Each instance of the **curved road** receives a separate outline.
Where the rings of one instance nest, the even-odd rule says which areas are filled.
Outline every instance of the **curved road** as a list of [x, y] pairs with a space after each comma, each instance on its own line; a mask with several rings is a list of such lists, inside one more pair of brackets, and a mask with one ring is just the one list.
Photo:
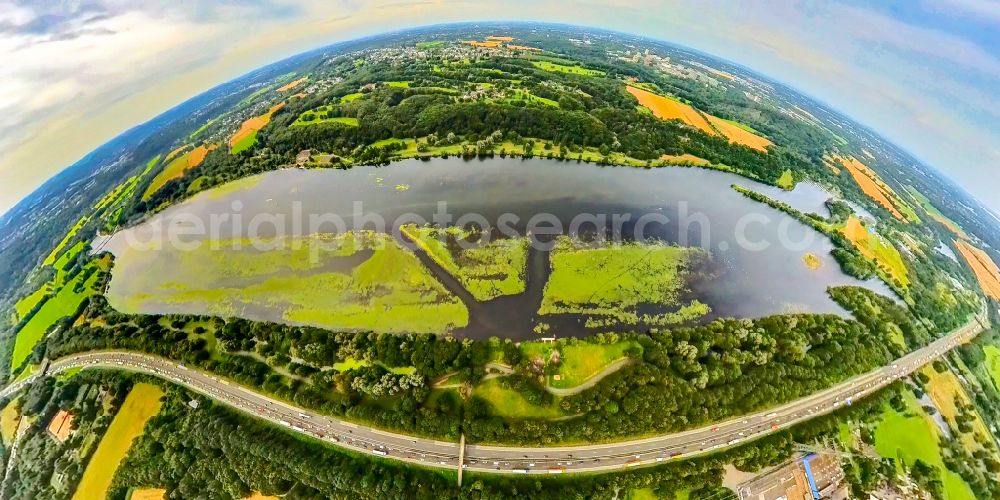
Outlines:
[[[705, 453], [766, 435], [779, 429], [826, 413], [877, 390], [910, 373], [948, 350], [975, 337], [983, 328], [980, 317], [930, 344], [899, 359], [890, 365], [850, 379], [828, 389], [777, 407], [698, 429], [637, 440], [575, 446], [547, 447], [510, 447], [475, 445], [465, 445], [463, 465], [464, 470], [497, 473], [543, 474], [604, 471], [649, 464]], [[378, 430], [292, 406], [205, 372], [184, 367], [170, 360], [145, 354], [117, 351], [101, 351], [70, 356], [51, 362], [47, 374], [58, 373], [74, 368], [99, 366], [150, 374], [181, 385], [252, 415], [347, 449], [429, 466], [456, 469], [460, 459], [459, 444], [416, 437]], [[0, 399], [13, 394], [40, 376], [37, 372], [0, 390]]]

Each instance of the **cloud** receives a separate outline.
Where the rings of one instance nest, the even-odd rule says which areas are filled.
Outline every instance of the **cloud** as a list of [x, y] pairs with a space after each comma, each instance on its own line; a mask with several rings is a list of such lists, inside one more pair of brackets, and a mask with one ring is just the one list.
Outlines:
[[[0, 0], [0, 152], [0, 213], [46, 179], [113, 136], [210, 87], [275, 60], [328, 43], [415, 25], [465, 20], [528, 19], [593, 25], [677, 42], [738, 62], [802, 89], [878, 130], [963, 182], [983, 199], [1000, 190], [1000, 179], [982, 173], [981, 161], [1000, 163], [1000, 95], [1000, 61], [996, 43], [982, 43], [983, 37], [964, 36], [961, 29], [940, 29], [932, 22], [916, 22], [869, 5], [832, 2], [762, 2], [622, 0], [472, 2], [457, 0], [212, 0], [27, 0], [15, 2]], [[917, 4], [940, 19], [964, 19], [978, 26], [998, 22], [997, 2], [990, 0], [946, 0]]]

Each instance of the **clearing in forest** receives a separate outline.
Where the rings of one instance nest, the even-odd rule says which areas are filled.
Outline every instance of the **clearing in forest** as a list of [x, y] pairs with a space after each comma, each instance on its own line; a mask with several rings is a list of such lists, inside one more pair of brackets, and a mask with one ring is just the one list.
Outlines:
[[435, 262], [458, 280], [478, 301], [485, 301], [504, 295], [514, 295], [524, 292], [526, 287], [526, 267], [529, 239], [524, 237], [504, 239], [495, 239], [479, 245], [481, 234], [455, 226], [442, 229], [412, 225], [400, 227], [401, 233], [411, 240]]
[[981, 287], [986, 294], [993, 299], [1000, 300], [1000, 269], [997, 265], [987, 253], [979, 248], [975, 247], [963, 240], [956, 240], [955, 245], [974, 273]]
[[151, 384], [139, 383], [132, 388], [99, 444], [84, 472], [73, 498], [81, 500], [99, 498], [105, 498], [119, 464], [131, 447], [134, 440], [141, 435], [148, 420], [159, 412], [163, 393], [160, 387]]
[[[525, 358], [532, 362], [540, 362], [551, 369], [546, 370], [549, 385], [556, 388], [570, 388], [578, 386], [603, 371], [611, 364], [628, 357], [628, 351], [633, 350], [641, 351], [641, 347], [636, 341], [622, 341], [610, 344], [580, 343], [524, 342], [520, 347]], [[552, 352], [559, 352], [555, 356]]]
[[674, 99], [656, 94], [644, 89], [629, 85], [625, 88], [629, 93], [636, 97], [641, 105], [651, 110], [656, 117], [667, 120], [678, 120], [697, 128], [710, 135], [716, 135], [715, 129], [701, 113], [693, 107]]
[[284, 107], [286, 103], [282, 102], [271, 107], [269, 111], [259, 116], [253, 117], [246, 120], [242, 123], [240, 129], [232, 137], [229, 142], [231, 153], [236, 154], [253, 146], [256, 142], [256, 136], [257, 132], [266, 126], [269, 122], [273, 114]]
[[[516, 388], [506, 387], [503, 377], [484, 381], [477, 385], [472, 394], [490, 403], [495, 415], [508, 418], [557, 418], [565, 415], [554, 401], [532, 401]], [[539, 399], [552, 396], [540, 391], [536, 395]]]
[[157, 176], [153, 178], [142, 197], [143, 201], [148, 199], [171, 180], [182, 177], [188, 171], [200, 165], [204, 160], [208, 153], [216, 148], [216, 145], [201, 145], [169, 162]]
[[871, 230], [859, 219], [851, 215], [842, 230], [843, 233], [865, 257], [874, 262], [878, 267], [904, 287], [909, 285], [908, 271], [897, 248], [880, 235]]
[[[894, 217], [903, 222], [907, 222], [916, 218], [916, 214], [873, 170], [852, 156], [838, 156], [833, 159], [840, 162], [850, 173], [863, 192], [891, 213]], [[919, 222], [918, 218], [913, 222]]]

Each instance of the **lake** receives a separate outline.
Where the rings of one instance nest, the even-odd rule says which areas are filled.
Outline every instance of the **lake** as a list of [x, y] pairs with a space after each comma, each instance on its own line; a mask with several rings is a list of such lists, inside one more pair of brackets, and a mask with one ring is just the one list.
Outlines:
[[[527, 259], [527, 291], [478, 304], [454, 280], [418, 251], [419, 258], [447, 288], [459, 296], [469, 309], [469, 325], [451, 332], [460, 337], [481, 338], [497, 335], [518, 339], [538, 338], [531, 330], [549, 263], [545, 245], [558, 233], [572, 232], [587, 238], [660, 240], [683, 246], [701, 246], [710, 256], [689, 275], [684, 298], [700, 300], [712, 309], [701, 321], [722, 317], [756, 317], [785, 312], [846, 313], [825, 293], [829, 286], [848, 285], [863, 286], [888, 296], [895, 296], [880, 280], [861, 281], [844, 274], [829, 253], [831, 244], [828, 238], [779, 211], [745, 198], [730, 187], [735, 183], [785, 202], [799, 210], [828, 215], [824, 203], [830, 195], [817, 185], [804, 183], [789, 193], [730, 173], [694, 168], [642, 169], [540, 159], [499, 158], [470, 160], [454, 159], [403, 160], [383, 167], [363, 166], [345, 170], [312, 170], [290, 169], [266, 173], [201, 193], [97, 244], [117, 255], [108, 295], [110, 303], [129, 312], [211, 314], [211, 304], [159, 305], [148, 302], [138, 311], [123, 307], [128, 296], [170, 281], [172, 266], [156, 264], [159, 250], [134, 251], [134, 242], [163, 243], [169, 230], [185, 234], [172, 236], [181, 244], [231, 238], [291, 236], [359, 229], [392, 232], [400, 223], [434, 221], [439, 225], [489, 224], [495, 234], [529, 234], [540, 242]], [[550, 334], [558, 336], [591, 335], [579, 317], [552, 318]], [[258, 320], [284, 321], [280, 304], [246, 304], [239, 315]], [[198, 224], [217, 228], [207, 235], [195, 230]], [[805, 255], [814, 254], [820, 265], [806, 266]], [[447, 212], [452, 219], [434, 218], [435, 214]]]

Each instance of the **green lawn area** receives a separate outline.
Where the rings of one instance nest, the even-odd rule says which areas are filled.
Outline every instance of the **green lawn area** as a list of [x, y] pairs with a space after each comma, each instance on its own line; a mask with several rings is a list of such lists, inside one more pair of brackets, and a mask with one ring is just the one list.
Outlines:
[[108, 295], [113, 306], [123, 312], [136, 313], [167, 310], [177, 312], [233, 316], [245, 310], [265, 311], [270, 319], [334, 329], [353, 329], [389, 332], [424, 332], [443, 333], [468, 323], [468, 309], [439, 283], [412, 252], [396, 244], [390, 235], [368, 231], [332, 236], [312, 236], [276, 245], [273, 250], [256, 250], [245, 241], [221, 241], [218, 250], [205, 246], [193, 251], [166, 248], [156, 252], [124, 252], [116, 261], [114, 273], [131, 277], [127, 280], [113, 280]]
[[29, 357], [36, 344], [41, 340], [50, 327], [63, 318], [74, 313], [87, 296], [96, 293], [92, 288], [98, 277], [98, 273], [93, 273], [83, 285], [82, 291], [78, 293], [74, 290], [83, 276], [83, 271], [75, 279], [68, 283], [53, 297], [44, 303], [37, 313], [17, 334], [11, 360], [11, 368], [16, 368]]
[[584, 68], [580, 66], [559, 64], [548, 61], [532, 61], [532, 64], [537, 68], [545, 71], [554, 72], [559, 72], [583, 76], [593, 77], [594, 76], [605, 76], [606, 73], [602, 71]]
[[[590, 244], [560, 236], [551, 255], [550, 264], [552, 272], [545, 287], [539, 314], [575, 313], [605, 318], [603, 320], [629, 324], [661, 322], [666, 323], [687, 321], [708, 312], [694, 303], [686, 305], [678, 304], [678, 295], [684, 285], [688, 264], [701, 250], [668, 245], [663, 243]], [[652, 304], [669, 307], [681, 306], [676, 315], [665, 314], [652, 317], [640, 316], [635, 308], [641, 304]]]
[[409, 88], [411, 83], [410, 81], [386, 81], [385, 84], [391, 87], [402, 88]]
[[364, 93], [359, 92], [348, 94], [343, 96], [340, 100], [341, 103], [347, 103], [364, 97]]
[[984, 350], [986, 355], [986, 366], [995, 386], [1000, 390], [1000, 347], [989, 345], [991, 346], [986, 346]]
[[555, 402], [550, 406], [541, 406], [533, 404], [517, 391], [503, 387], [498, 379], [492, 379], [481, 383], [475, 388], [473, 394], [491, 403], [495, 415], [508, 418], [556, 418], [564, 415]]
[[456, 242], [466, 240], [473, 234], [461, 228], [453, 227], [442, 229], [409, 225], [400, 228], [401, 232], [418, 245], [428, 256], [462, 283], [477, 300], [483, 301], [506, 295], [522, 293], [526, 286], [525, 270], [529, 243], [528, 238], [495, 239], [483, 245], [473, 248], [462, 249]]
[[129, 393], [98, 446], [87, 466], [72, 499], [81, 500], [105, 498], [119, 464], [131, 447], [134, 440], [141, 435], [148, 420], [158, 413], [160, 409], [163, 392], [158, 386], [139, 382]]
[[791, 170], [785, 170], [776, 182], [777, 186], [783, 189], [788, 190], [792, 190], [795, 186], [795, 181]]
[[904, 398], [907, 403], [907, 415], [902, 414], [889, 407], [885, 408], [882, 419], [875, 432], [875, 450], [884, 458], [901, 458], [909, 467], [919, 459], [941, 470], [947, 500], [971, 500], [975, 498], [970, 488], [959, 475], [945, 468], [938, 445], [938, 432], [936, 426], [925, 413], [910, 391], [904, 391]]
[[636, 489], [630, 490], [626, 496], [626, 500], [658, 500], [658, 499], [651, 488], [644, 488], [640, 489]]
[[551, 99], [536, 96], [525, 90], [515, 89], [513, 95], [512, 100], [523, 100], [528, 102], [537, 103], [549, 106], [559, 107], [559, 103]]
[[626, 357], [626, 351], [634, 347], [639, 347], [639, 343], [632, 341], [624, 341], [610, 344], [575, 343], [559, 344], [548, 342], [523, 342], [520, 347], [523, 354], [530, 359], [541, 357], [547, 364], [553, 350], [558, 350], [560, 354], [560, 362], [554, 374], [560, 375], [560, 380], [555, 380], [553, 376], [548, 376], [548, 382], [552, 387], [561, 388], [570, 388], [578, 386], [600, 372], [608, 365], [618, 360]]
[[313, 125], [321, 123], [338, 123], [350, 126], [358, 126], [359, 122], [357, 118], [351, 117], [337, 117], [329, 116], [334, 109], [332, 106], [327, 105], [312, 109], [304, 112], [293, 122], [291, 126], [304, 126]]

